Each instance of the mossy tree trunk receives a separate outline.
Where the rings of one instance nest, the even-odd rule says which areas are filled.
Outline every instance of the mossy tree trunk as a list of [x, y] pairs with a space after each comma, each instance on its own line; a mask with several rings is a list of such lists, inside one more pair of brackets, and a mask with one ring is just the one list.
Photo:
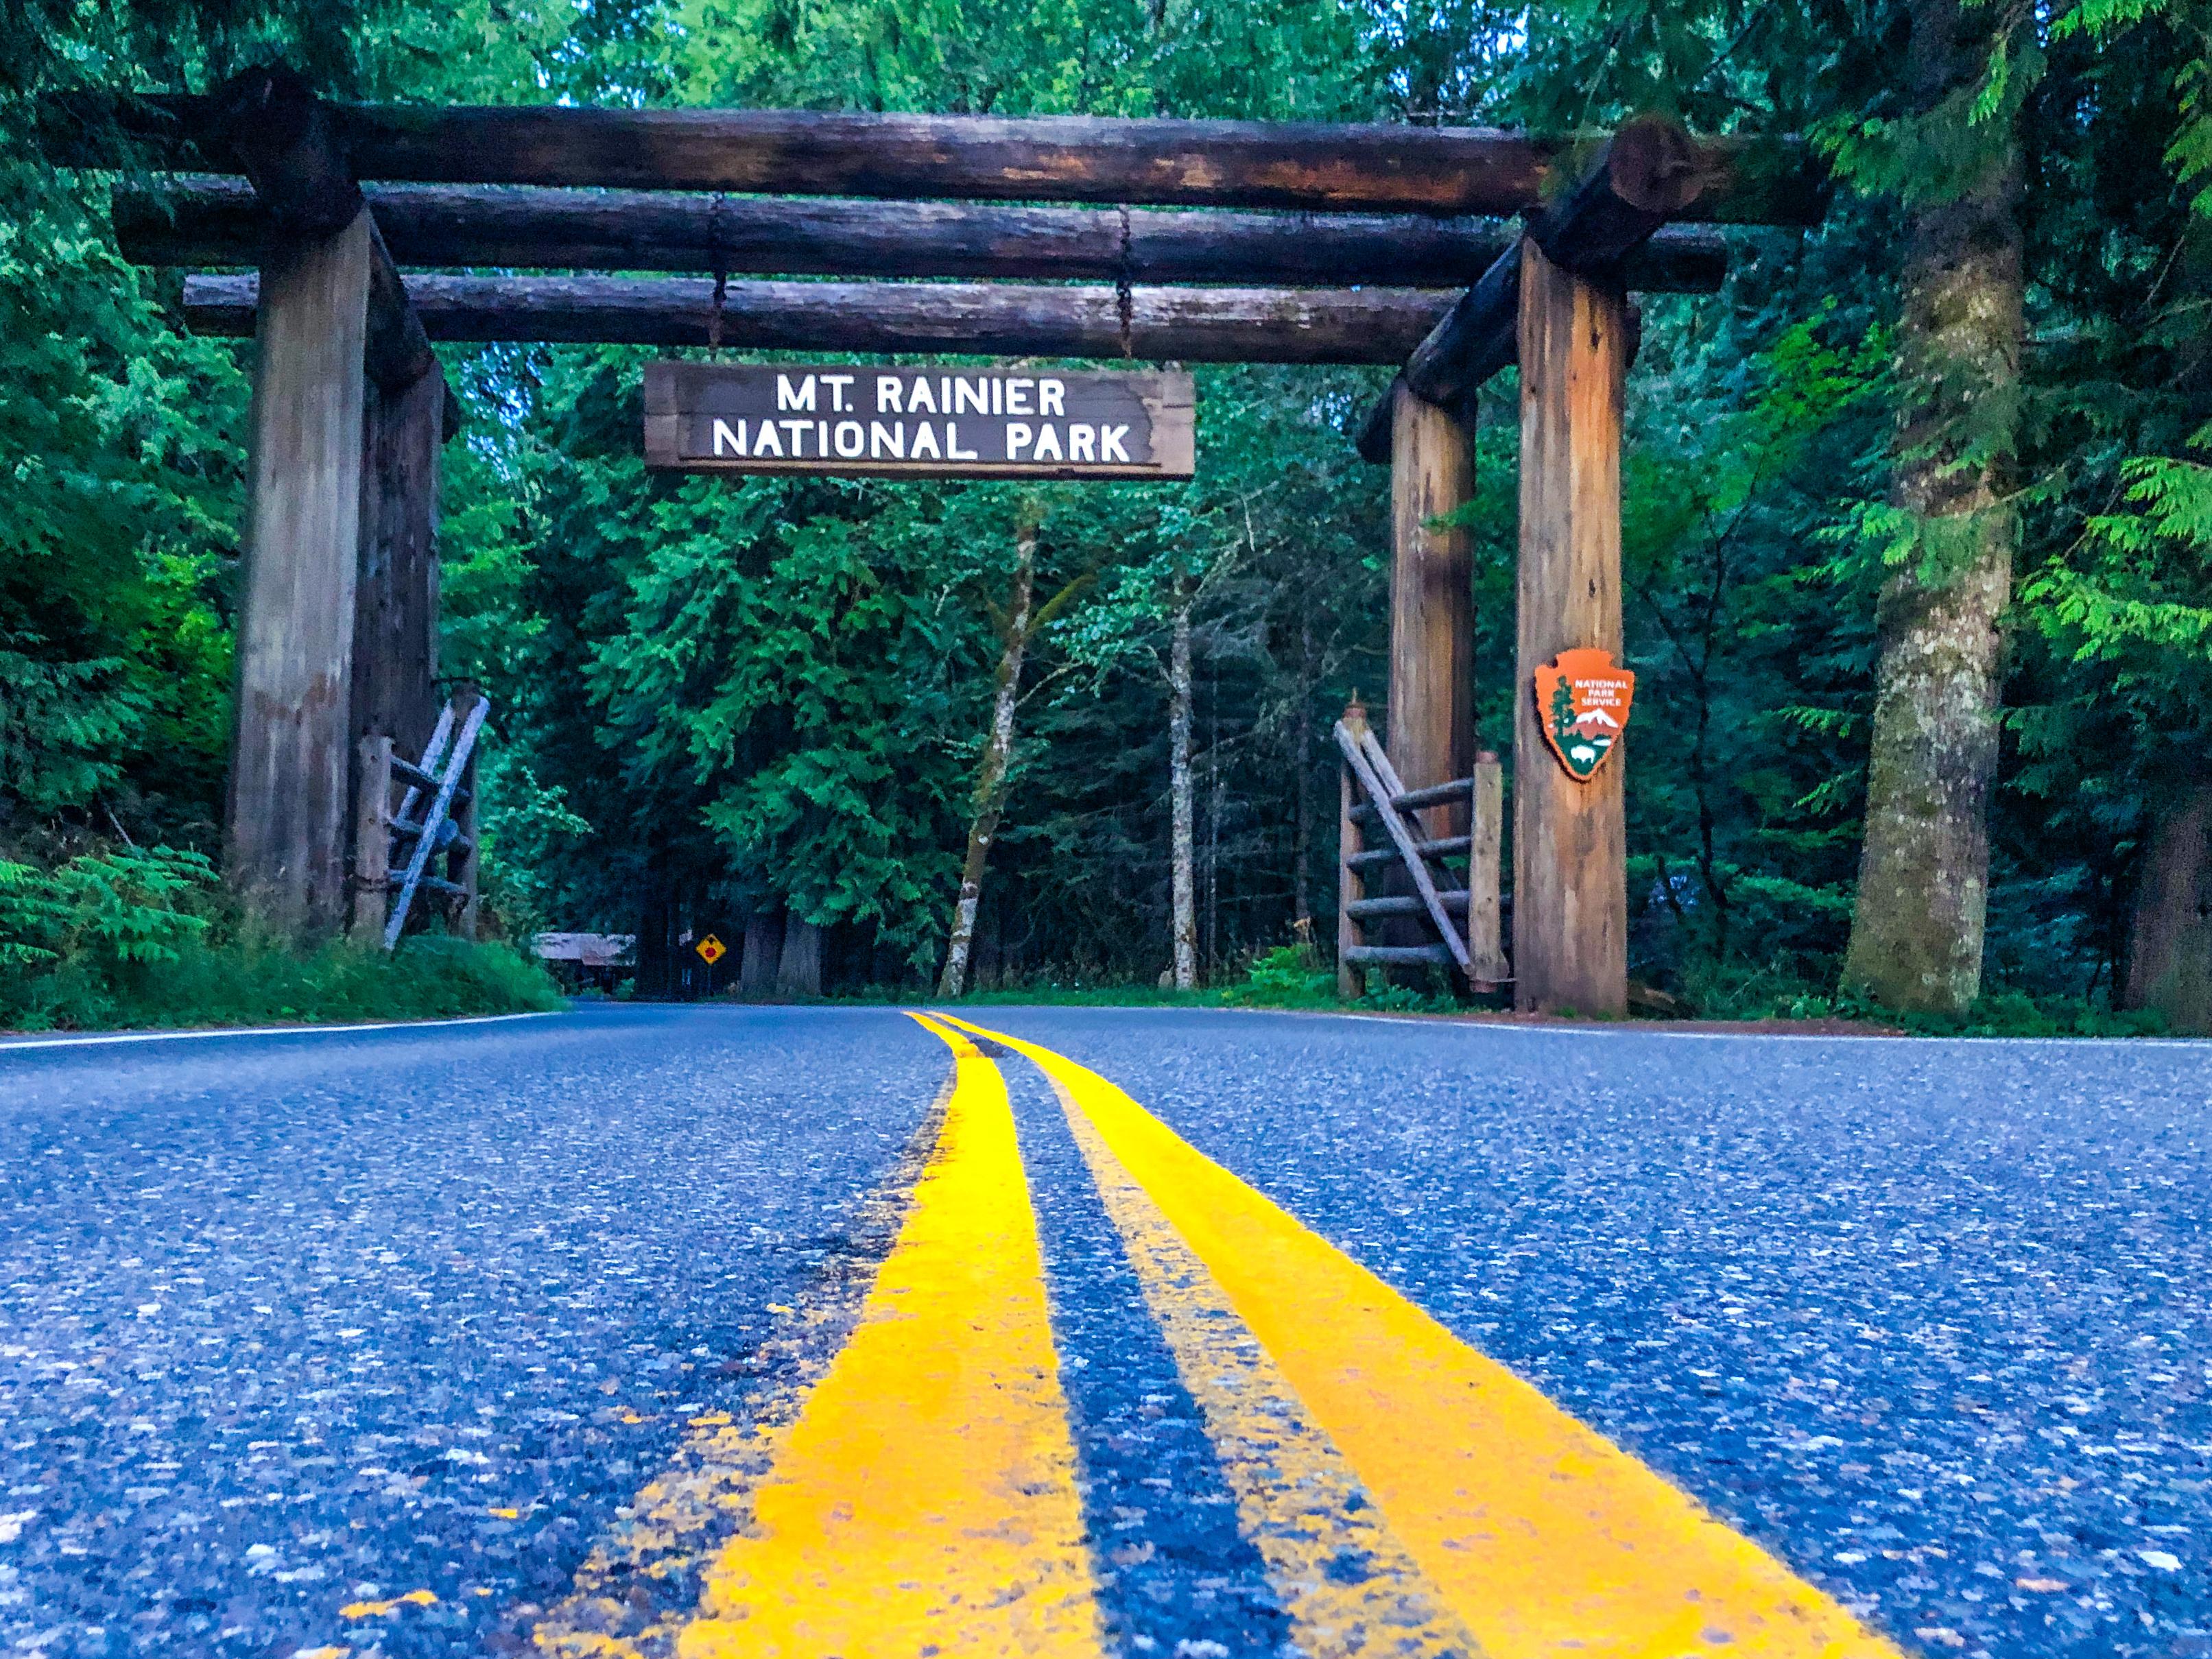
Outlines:
[[776, 981], [777, 994], [786, 999], [819, 997], [823, 993], [824, 927], [789, 914], [786, 918]]
[[2172, 1030], [2212, 1035], [2212, 777], [2201, 771], [2178, 785], [2159, 803], [2145, 844], [2129, 923], [2120, 1001], [2126, 1008], [2157, 1010]]
[[739, 994], [749, 999], [766, 999], [774, 994], [780, 968], [784, 930], [781, 913], [772, 908], [754, 911], [747, 920], [739, 967]]
[[1017, 557], [1001, 639], [1003, 649], [994, 678], [992, 719], [979, 762], [972, 797], [973, 813], [946, 956], [937, 991], [941, 998], [959, 997], [966, 989], [971, 947], [988, 859], [1002, 815], [1015, 737], [1023, 664], [1036, 623], [1033, 600], [1039, 519], [1034, 502], [1024, 501], [1017, 526]]
[[1171, 625], [1169, 672], [1170, 782], [1172, 981], [1177, 990], [1193, 990], [1197, 980], [1194, 802], [1191, 743], [1194, 688], [1191, 609], [1195, 599], [1186, 586], [1178, 590]]
[[[1878, 608], [1880, 651], [1859, 884], [1843, 976], [1844, 988], [1897, 1009], [1956, 1012], [1980, 994], [1989, 859], [1987, 811], [1996, 771], [2003, 653], [2000, 623], [2009, 599], [2018, 515], [2010, 497], [2023, 327], [2018, 146], [2008, 125], [1976, 137], [1986, 151], [1913, 203], [1902, 284], [1898, 361], [1903, 403], [1894, 451], [1893, 501], [1912, 533], [1912, 550], [1886, 581]], [[1923, 143], [1968, 118], [1961, 106], [1990, 58], [1991, 13], [1951, 0], [1919, 0], [1907, 65]]]

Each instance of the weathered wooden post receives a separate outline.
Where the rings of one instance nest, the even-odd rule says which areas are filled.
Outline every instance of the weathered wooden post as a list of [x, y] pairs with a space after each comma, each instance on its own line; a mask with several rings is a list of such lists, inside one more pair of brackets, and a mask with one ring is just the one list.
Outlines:
[[[256, 352], [249, 512], [236, 642], [237, 702], [226, 817], [226, 874], [247, 907], [266, 924], [292, 933], [333, 933], [346, 921], [349, 856], [353, 842], [356, 601], [364, 537], [426, 542], [427, 532], [399, 529], [412, 520], [434, 528], [435, 452], [365, 491], [363, 480], [383, 473], [386, 444], [368, 411], [415, 388], [435, 362], [353, 175], [346, 146], [330, 112], [298, 74], [264, 67], [237, 76], [210, 98], [210, 144], [234, 158], [253, 184], [262, 247], [255, 310]], [[388, 689], [373, 676], [372, 696]]]
[[[1415, 790], [1468, 775], [1474, 746], [1471, 556], [1466, 529], [1435, 522], [1462, 509], [1473, 492], [1472, 448], [1459, 421], [1399, 383], [1393, 391], [1391, 626], [1386, 752], [1400, 777]], [[1462, 805], [1429, 809], [1422, 821], [1431, 836], [1465, 833], [1465, 808]]]
[[[1352, 961], [1352, 951], [1362, 942], [1352, 906], [1364, 897], [1365, 887], [1356, 860], [1365, 842], [1354, 809], [1359, 803], [1359, 793], [1347, 761], [1340, 760], [1339, 891], [1337, 914], [1337, 979], [1339, 995], [1350, 1000], [1364, 994], [1364, 972]], [[1366, 733], [1368, 723], [1364, 707], [1355, 696], [1348, 703], [1340, 719], [1343, 725], [1358, 735]]]
[[459, 890], [453, 899], [453, 932], [463, 939], [474, 940], [479, 930], [480, 823], [480, 769], [477, 752], [472, 752], [462, 781], [465, 794], [460, 797], [454, 817], [459, 833], [448, 860], [447, 878]]
[[387, 921], [390, 892], [390, 836], [393, 744], [390, 735], [380, 732], [362, 737], [357, 744], [355, 781], [353, 902], [349, 932], [361, 944], [380, 945]]
[[1621, 650], [1620, 457], [1628, 324], [1626, 295], [1616, 284], [1565, 270], [1529, 240], [1522, 244], [1519, 315], [1522, 416], [1516, 702], [1513, 962], [1520, 1008], [1608, 1015], [1626, 1012], [1626, 927], [1624, 769], [1618, 755], [1584, 778], [1572, 776], [1547, 745], [1534, 690], [1537, 669], [1575, 647]]
[[434, 362], [411, 381], [395, 387], [371, 386], [366, 417], [361, 509], [362, 533], [355, 610], [351, 722], [356, 732], [389, 734], [404, 759], [419, 760], [436, 717], [439, 488], [447, 387]]
[[1484, 749], [1474, 756], [1471, 788], [1468, 887], [1467, 933], [1471, 987], [1478, 992], [1492, 991], [1512, 976], [1502, 945], [1502, 826], [1504, 796], [1502, 769], [1496, 753]]
[[351, 655], [359, 538], [371, 227], [365, 207], [334, 234], [283, 236], [261, 265], [252, 421], [251, 499], [237, 637], [237, 706], [226, 827], [228, 877], [251, 910], [267, 924], [287, 932], [335, 932], [343, 920], [349, 790]]

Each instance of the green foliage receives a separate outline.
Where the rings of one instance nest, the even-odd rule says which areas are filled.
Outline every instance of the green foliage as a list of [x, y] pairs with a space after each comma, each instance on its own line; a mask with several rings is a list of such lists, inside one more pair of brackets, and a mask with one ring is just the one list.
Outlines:
[[1926, 1036], [2032, 1038], [2116, 1038], [2165, 1036], [2166, 1022], [2155, 1011], [2117, 1011], [2100, 999], [2075, 994], [2035, 994], [2014, 989], [1990, 993], [1955, 1014], [1903, 1012], [1771, 971], [1750, 971], [1708, 979], [1700, 987], [1699, 1013], [1709, 1018], [1746, 1021], [1834, 1022]]
[[1320, 961], [1311, 945], [1284, 945], [1257, 953], [1249, 963], [1243, 984], [1225, 988], [1222, 999], [1232, 1006], [1288, 1008], [1334, 1006], [1340, 1003], [1334, 969]]
[[[450, 1018], [557, 1010], [564, 1000], [540, 964], [501, 942], [469, 942], [434, 934], [410, 937], [394, 953], [338, 941], [307, 951], [272, 941], [218, 933], [181, 951], [173, 965], [135, 980], [97, 1023], [105, 1024], [214, 1025], [348, 1022]], [[82, 1006], [57, 1010], [56, 1024], [92, 1024]]]
[[0, 818], [0, 838], [20, 840], [59, 821], [93, 824], [95, 808], [133, 820], [143, 835], [204, 842], [215, 819], [228, 727], [229, 649], [217, 608], [234, 544], [246, 387], [228, 350], [173, 332], [152, 296], [150, 283], [103, 247], [82, 186], [73, 182], [18, 218], [0, 212], [0, 452], [15, 459], [0, 471], [0, 782], [11, 817]]
[[20, 966], [64, 963], [111, 975], [134, 966], [173, 963], [183, 947], [205, 932], [208, 921], [185, 907], [215, 882], [216, 872], [205, 858], [196, 853], [159, 847], [148, 850], [109, 850], [80, 854], [49, 872], [21, 863], [0, 862], [0, 961]]
[[149, 849], [109, 848], [79, 854], [52, 868], [0, 860], [0, 1028], [35, 1030], [147, 1025], [210, 1025], [424, 1018], [555, 1008], [562, 1000], [541, 965], [506, 946], [429, 936], [410, 938], [395, 955], [342, 943], [308, 951], [240, 928], [215, 894], [213, 866], [200, 854], [159, 847]]
[[[2165, 775], [2212, 740], [2212, 473], [2191, 440], [2207, 425], [2204, 270], [2212, 270], [2212, 125], [2203, 108], [2209, 14], [2194, 0], [1968, 7], [1990, 48], [1930, 111], [1908, 112], [1899, 73], [1912, 8], [1881, 0], [1807, 9], [1729, 0], [1561, 0], [1540, 13], [1471, 0], [1395, 8], [1319, 0], [1101, 5], [1097, 0], [476, 0], [315, 9], [289, 0], [27, 0], [0, 30], [0, 850], [9, 984], [47, 986], [45, 1018], [96, 1024], [189, 983], [227, 1018], [402, 1002], [454, 979], [337, 953], [315, 966], [235, 938], [183, 865], [170, 891], [88, 849], [121, 833], [155, 848], [214, 849], [226, 744], [246, 401], [241, 350], [180, 330], [174, 282], [125, 267], [111, 244], [102, 177], [55, 174], [21, 146], [31, 97], [77, 85], [198, 86], [279, 52], [337, 91], [375, 97], [1495, 122], [1577, 132], [1662, 108], [1705, 131], [1818, 132], [1851, 185], [1813, 234], [1733, 233], [1734, 274], [1717, 296], [1647, 296], [1624, 482], [1626, 645], [1639, 686], [1621, 766], [1629, 788], [1632, 973], [1714, 1011], [1826, 1006], [1856, 878], [1877, 588], [1896, 570], [1939, 576], [1975, 528], [1943, 538], [1890, 503], [1889, 447], [1912, 393], [1893, 367], [1899, 204], [1946, 200], [2021, 148], [2033, 335], [2022, 402], [1974, 400], [1943, 439], [1955, 456], [2016, 452], [2022, 537], [1991, 896], [1992, 977], [2061, 1024], [2110, 994], [2137, 845]], [[727, 928], [766, 908], [828, 924], [832, 987], [895, 987], [933, 968], [959, 858], [1012, 546], [1012, 491], [988, 485], [674, 479], [639, 464], [636, 351], [497, 347], [447, 354], [471, 420], [445, 464], [445, 666], [494, 688], [502, 728], [484, 763], [486, 892], [512, 925], [635, 930], [644, 911]], [[1151, 984], [1168, 956], [1164, 639], [1178, 605], [1193, 607], [1201, 955], [1218, 995], [1269, 1006], [1333, 1006], [1330, 975], [1286, 939], [1334, 904], [1334, 716], [1355, 692], [1386, 722], [1387, 477], [1352, 458], [1346, 437], [1387, 376], [1370, 370], [1202, 368], [1199, 478], [1186, 485], [1046, 488], [1037, 592], [1070, 595], [1036, 645], [975, 949], [987, 994]], [[1512, 624], [1517, 416], [1510, 374], [1484, 392], [1472, 503], [1479, 727], [1502, 747], [1518, 697]], [[1380, 983], [1371, 1006], [1445, 1006]]]

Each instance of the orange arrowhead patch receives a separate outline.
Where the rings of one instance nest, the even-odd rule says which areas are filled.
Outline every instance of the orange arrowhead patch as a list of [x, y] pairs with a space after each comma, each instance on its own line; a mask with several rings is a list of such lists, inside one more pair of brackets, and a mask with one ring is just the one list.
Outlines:
[[1615, 665], [1611, 652], [1595, 648], [1577, 648], [1560, 653], [1553, 662], [1534, 671], [1534, 691], [1540, 728], [1567, 774], [1578, 781], [1588, 781], [1613, 751], [1627, 724], [1635, 683], [1634, 672]]

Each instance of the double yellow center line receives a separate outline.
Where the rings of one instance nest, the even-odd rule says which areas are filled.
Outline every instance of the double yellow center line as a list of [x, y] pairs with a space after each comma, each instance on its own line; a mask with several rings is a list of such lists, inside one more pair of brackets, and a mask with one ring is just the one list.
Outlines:
[[[1898, 1650], [1815, 1588], [1182, 1139], [1109, 1080], [1043, 1047], [945, 1016], [915, 1016], [952, 1048], [956, 1077], [939, 1144], [851, 1337], [790, 1422], [765, 1430], [767, 1462], [743, 1526], [711, 1561], [696, 1615], [674, 1633], [679, 1655], [787, 1659], [980, 1659], [980, 1656], [1096, 1656], [1105, 1649], [1033, 1212], [1003, 1076], [967, 1032], [1032, 1060], [1050, 1082], [1216, 1450], [1240, 1516], [1291, 1616], [1294, 1646], [1316, 1659], [1382, 1655], [1413, 1659], [1897, 1659]], [[548, 1623], [537, 1632], [541, 1650], [565, 1655], [632, 1653], [629, 1643]], [[1349, 1583], [1331, 1566], [1349, 1558], [1364, 1565]]]
[[773, 1451], [769, 1474], [753, 1497], [752, 1527], [723, 1548], [708, 1577], [700, 1617], [678, 1638], [684, 1659], [860, 1659], [871, 1655], [1027, 1655], [1067, 1659], [1103, 1651], [1070, 1432], [1050, 1328], [1039, 1241], [1005, 1084], [995, 1065], [958, 1035], [943, 1033], [955, 1051], [956, 1080], [938, 1147], [849, 1340]]

